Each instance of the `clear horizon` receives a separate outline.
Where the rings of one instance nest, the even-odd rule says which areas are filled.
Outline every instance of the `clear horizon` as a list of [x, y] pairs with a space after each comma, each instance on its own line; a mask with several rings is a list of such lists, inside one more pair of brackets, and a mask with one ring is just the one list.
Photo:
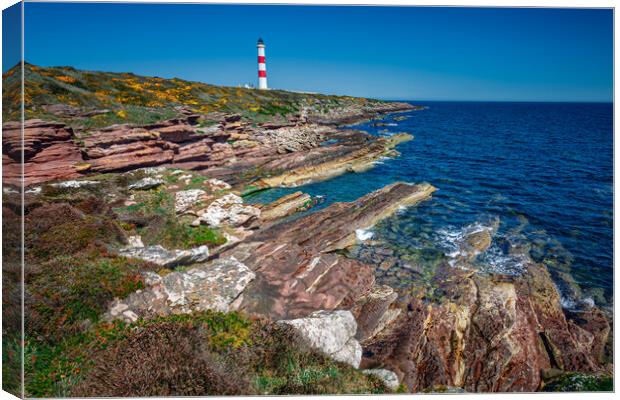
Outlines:
[[[612, 9], [477, 8], [293, 6], [244, 6], [183, 4], [31, 3], [25, 3], [25, 60], [43, 66], [70, 66], [83, 69], [177, 78], [227, 86], [256, 83], [256, 40], [260, 35], [266, 42], [269, 87], [276, 89], [414, 101], [613, 102], [613, 13]], [[13, 66], [19, 58], [9, 48], [4, 51], [3, 72]], [[13, 28], [5, 23], [5, 34]]]

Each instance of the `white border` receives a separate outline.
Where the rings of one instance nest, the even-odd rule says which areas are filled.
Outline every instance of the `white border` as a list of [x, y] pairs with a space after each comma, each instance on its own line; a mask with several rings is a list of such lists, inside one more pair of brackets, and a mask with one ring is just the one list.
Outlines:
[[[161, 0], [142, 1], [128, 0], [109, 0], [100, 2], [119, 3], [186, 3], [229, 4], [273, 4], [322, 5], [354, 5], [387, 6], [448, 6], [489, 7], [552, 7], [575, 8], [606, 8], [615, 7], [616, 2], [612, 0], [543, 0], [535, 1], [479, 0], [475, 1], [461, 0], [428, 0], [424, 1], [408, 0], [389, 0], [385, 1], [375, 0], [308, 0], [304, 1], [296, 0], [245, 0], [237, 1], [233, 0], [203, 1]], [[587, 400], [610, 399], [614, 398], [616, 394], [606, 393], [562, 393], [511, 394], [474, 394], [458, 395], [435, 394], [429, 395], [433, 399], [459, 398], [470, 399], [488, 399], [495, 397], [502, 400], [525, 399], [531, 398], [550, 399], [582, 400], [587, 397]], [[615, 193], [614, 189], [614, 271], [619, 263], [616, 256], [620, 239], [616, 233], [620, 227], [616, 214]], [[618, 168], [619, 155], [615, 151], [614, 145], [614, 188], [618, 187], [620, 180]], [[409, 398], [423, 395], [392, 395], [390, 396], [373, 396], [372, 398], [392, 399], [397, 398]], [[614, 144], [618, 133], [618, 116], [614, 106]], [[618, 47], [617, 33], [614, 28], [614, 65], [617, 65], [616, 58]], [[322, 399], [354, 399], [360, 396], [321, 396]], [[16, 3], [16, 0], [0, 0], [1, 9], [4, 9]], [[5, 392], [0, 392], [0, 400], [16, 398]], [[620, 385], [618, 369], [616, 367], [614, 380], [616, 385]], [[245, 398], [257, 399], [276, 398], [275, 396], [268, 396], [256, 397], [250, 396]], [[66, 2], [98, 2], [90, 0], [83, 1], [77, 0], [62, 0]], [[618, 341], [614, 342], [614, 354], [618, 354]], [[618, 283], [616, 274], [614, 273], [614, 293]], [[615, 307], [614, 321], [618, 321], [618, 311]], [[616, 98], [618, 87], [614, 85], [614, 98]], [[301, 396], [286, 396], [286, 398], [305, 398]], [[617, 15], [614, 11], [614, 26], [616, 26]], [[617, 72], [614, 68], [614, 84], [617, 78]], [[230, 397], [212, 397], [219, 399], [227, 399]], [[28, 0], [28, 2], [36, 2], [41, 0]], [[152, 397], [151, 399], [167, 399]]]

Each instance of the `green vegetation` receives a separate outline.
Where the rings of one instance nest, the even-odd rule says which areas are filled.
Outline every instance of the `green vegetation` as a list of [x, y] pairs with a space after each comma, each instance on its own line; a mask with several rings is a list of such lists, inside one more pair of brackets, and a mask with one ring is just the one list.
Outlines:
[[26, 327], [28, 332], [36, 332], [39, 341], [54, 342], [66, 336], [81, 332], [91, 324], [97, 322], [109, 302], [116, 297], [123, 297], [144, 286], [140, 271], [155, 270], [154, 266], [145, 262], [128, 259], [109, 253], [108, 247], [120, 244], [124, 238], [121, 229], [105, 212], [86, 215], [83, 210], [65, 203], [41, 205], [29, 213], [26, 219], [26, 268], [25, 272], [27, 300]]
[[289, 328], [261, 320], [251, 320], [237, 313], [204, 312], [190, 315], [179, 315], [128, 324], [120, 322], [98, 324], [85, 333], [67, 338], [55, 346], [27, 343], [28, 395], [37, 397], [50, 396], [135, 396], [255, 394], [385, 393], [387, 389], [374, 377], [365, 375], [346, 365], [335, 362], [306, 348]]
[[543, 390], [547, 392], [598, 392], [600, 391], [609, 392], [613, 391], [613, 377], [606, 375], [591, 375], [579, 373], [567, 373], [545, 384]]
[[[240, 114], [244, 119], [256, 122], [265, 122], [275, 118], [299, 113], [302, 108], [309, 109], [316, 113], [325, 113], [339, 106], [375, 104], [381, 101], [345, 96], [333, 96], [287, 92], [278, 90], [262, 91], [242, 88], [217, 86], [175, 78], [169, 79], [139, 76], [131, 73], [113, 73], [77, 70], [71, 67], [40, 67], [26, 63], [24, 71], [25, 81], [25, 93], [24, 97], [26, 118], [39, 118], [49, 120], [59, 120], [79, 129], [97, 128], [117, 123], [148, 124], [178, 116], [180, 106], [205, 115], [221, 112]], [[20, 82], [19, 69], [17, 65], [3, 75], [3, 99], [19, 98]], [[3, 102], [4, 121], [17, 120], [20, 112], [19, 101]], [[47, 105], [64, 104], [67, 111], [50, 110]], [[207, 117], [202, 123], [206, 126], [212, 119]], [[97, 113], [88, 113], [97, 110]]]
[[[124, 227], [128, 230], [134, 230], [141, 235], [144, 244], [149, 245], [159, 244], [167, 248], [181, 248], [185, 249], [203, 245], [217, 246], [226, 243], [225, 237], [217, 230], [203, 225], [196, 227], [190, 226], [176, 216], [174, 194], [169, 192], [164, 188], [135, 193], [136, 204], [115, 209], [121, 220], [125, 222]], [[204, 177], [198, 177], [193, 179], [188, 187], [196, 186], [203, 181]]]

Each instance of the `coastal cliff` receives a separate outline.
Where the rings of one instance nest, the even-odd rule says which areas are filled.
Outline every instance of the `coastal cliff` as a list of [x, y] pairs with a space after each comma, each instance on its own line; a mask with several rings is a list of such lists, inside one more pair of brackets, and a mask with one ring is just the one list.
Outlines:
[[[603, 388], [611, 382], [611, 318], [595, 306], [569, 311], [562, 307], [560, 294], [546, 266], [531, 259], [525, 248], [515, 248], [527, 265], [520, 274], [508, 275], [479, 270], [472, 260], [493, 242], [493, 231], [476, 232], [464, 238], [462, 258], [455, 264], [446, 259], [425, 268], [413, 287], [394, 287], [378, 282], [383, 264], [357, 255], [361, 245], [381, 252], [381, 243], [369, 239], [367, 230], [407, 208], [432, 201], [433, 184], [396, 182], [350, 202], [338, 203], [313, 211], [321, 200], [304, 193], [302, 185], [372, 168], [381, 157], [398, 157], [397, 146], [413, 137], [405, 133], [380, 138], [341, 125], [382, 117], [386, 113], [420, 109], [409, 104], [343, 97], [225, 88], [179, 80], [26, 65], [26, 117], [23, 143], [13, 107], [6, 104], [3, 131], [3, 219], [6, 227], [19, 222], [21, 154], [24, 158], [26, 267], [26, 345], [33, 361], [26, 367], [26, 393], [33, 396], [119, 396], [236, 394], [371, 393], [442, 391], [488, 392], [562, 390], [565, 381], [578, 379]], [[300, 185], [299, 191], [268, 204], [248, 204], [244, 196], [261, 190]], [[5, 77], [5, 96], [13, 89], [10, 71]]]

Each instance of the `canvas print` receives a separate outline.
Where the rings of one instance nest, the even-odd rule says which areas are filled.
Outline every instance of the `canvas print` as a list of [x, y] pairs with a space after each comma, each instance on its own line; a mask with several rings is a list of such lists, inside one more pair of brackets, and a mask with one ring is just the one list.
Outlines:
[[3, 199], [3, 389], [19, 397], [61, 397], [444, 393], [613, 391], [613, 9], [362, 6], [70, 3], [37, 1], [17, 4], [3, 11], [2, 173]]

